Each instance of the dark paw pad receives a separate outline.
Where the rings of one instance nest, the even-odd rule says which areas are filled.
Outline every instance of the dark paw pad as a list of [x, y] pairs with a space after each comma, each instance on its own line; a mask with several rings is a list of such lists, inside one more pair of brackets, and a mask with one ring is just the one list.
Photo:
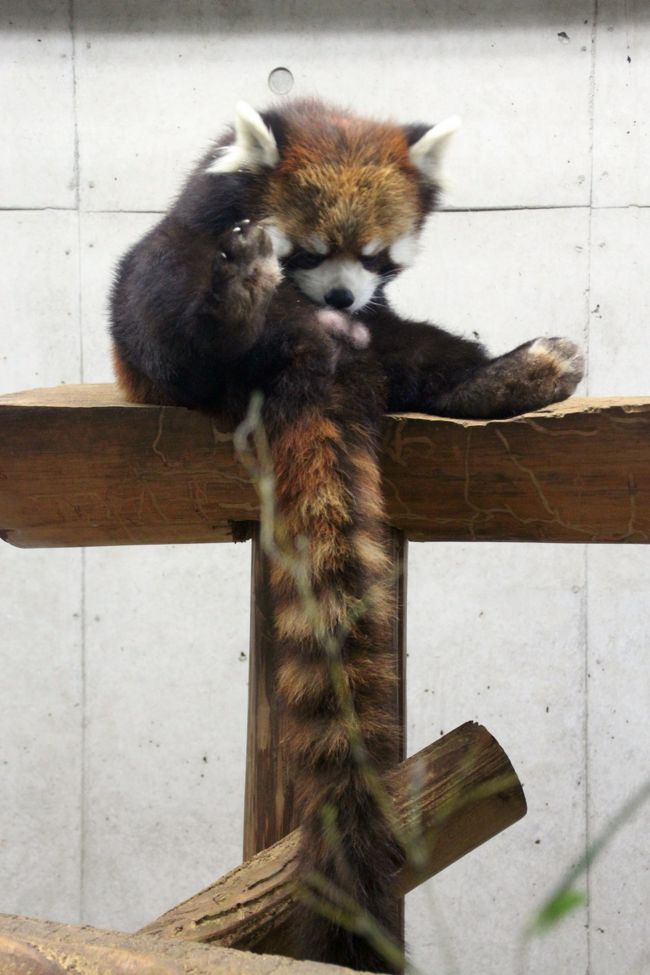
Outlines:
[[224, 234], [219, 239], [213, 267], [213, 290], [217, 293], [222, 293], [224, 289], [253, 288], [263, 291], [269, 291], [279, 283], [281, 276], [280, 266], [274, 254], [271, 238], [262, 227], [248, 220], [244, 220]]
[[273, 258], [273, 250], [271, 238], [263, 228], [247, 219], [245, 219], [222, 235], [218, 242], [218, 249], [216, 261], [220, 266], [250, 264], [261, 259]]
[[217, 302], [220, 308], [234, 320], [239, 320], [259, 316], [281, 279], [281, 269], [273, 250], [271, 238], [262, 227], [248, 220], [241, 221], [218, 238], [212, 269], [212, 300]]

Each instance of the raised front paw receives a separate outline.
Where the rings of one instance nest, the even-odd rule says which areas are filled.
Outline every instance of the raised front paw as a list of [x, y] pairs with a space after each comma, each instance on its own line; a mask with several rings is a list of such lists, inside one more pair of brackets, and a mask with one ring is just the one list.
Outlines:
[[217, 252], [214, 260], [212, 288], [215, 298], [228, 304], [228, 311], [237, 317], [246, 317], [257, 307], [266, 305], [271, 294], [281, 279], [282, 275], [279, 263], [274, 253], [270, 236], [262, 227], [246, 219], [220, 236], [217, 245]]
[[540, 337], [527, 346], [526, 367], [532, 388], [537, 394], [535, 408], [567, 398], [572, 394], [584, 375], [584, 357], [576, 344], [565, 338], [546, 338]]

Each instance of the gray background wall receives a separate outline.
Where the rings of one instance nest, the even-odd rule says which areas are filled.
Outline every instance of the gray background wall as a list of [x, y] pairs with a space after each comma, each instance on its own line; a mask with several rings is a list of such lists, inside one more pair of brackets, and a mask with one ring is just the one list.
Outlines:
[[[342, 3], [221, 3], [204, 0], [0, 0], [0, 296], [0, 391], [111, 378], [106, 331], [106, 295], [115, 259], [164, 210], [182, 175], [242, 97], [261, 107], [273, 99], [266, 82], [271, 69], [285, 65], [295, 76], [294, 94], [320, 94], [369, 112], [432, 121], [458, 111], [466, 122], [450, 155], [448, 209], [431, 220], [420, 264], [397, 285], [398, 306], [483, 338], [497, 353], [538, 334], [571, 336], [585, 347], [590, 368], [583, 390], [592, 394], [650, 394], [647, 320], [650, 304], [647, 245], [650, 234], [650, 29], [641, 0], [498, 0]], [[0, 685], [0, 910], [130, 929], [192, 893], [240, 860], [247, 656], [249, 552], [246, 546], [23, 551], [0, 549], [1, 674]], [[588, 874], [589, 905], [532, 948], [517, 969], [518, 936], [537, 905], [642, 778], [648, 776], [650, 683], [648, 660], [650, 555], [643, 547], [412, 545], [409, 614], [409, 748], [415, 750], [468, 718], [484, 721], [507, 749], [527, 786], [528, 818], [409, 897], [409, 935], [414, 959], [426, 973], [637, 973], [650, 968], [649, 809], [632, 820]]]

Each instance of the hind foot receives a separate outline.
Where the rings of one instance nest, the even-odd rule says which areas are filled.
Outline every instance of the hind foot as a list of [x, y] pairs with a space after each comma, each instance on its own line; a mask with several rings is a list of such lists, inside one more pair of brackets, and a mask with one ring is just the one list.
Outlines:
[[479, 368], [473, 375], [440, 400], [440, 405], [447, 415], [471, 418], [502, 418], [540, 409], [552, 403], [565, 399], [573, 393], [584, 373], [584, 359], [578, 347], [570, 340], [563, 338], [537, 338], [496, 359]]
[[538, 338], [529, 344], [526, 367], [529, 372], [531, 384], [536, 384], [541, 401], [540, 406], [567, 398], [573, 393], [584, 375], [584, 358], [577, 345], [565, 338]]

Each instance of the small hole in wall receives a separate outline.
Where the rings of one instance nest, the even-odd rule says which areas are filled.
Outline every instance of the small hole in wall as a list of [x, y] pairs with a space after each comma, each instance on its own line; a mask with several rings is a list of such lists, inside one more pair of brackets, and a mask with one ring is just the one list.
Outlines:
[[270, 72], [268, 79], [268, 84], [270, 89], [273, 93], [281, 95], [288, 94], [291, 90], [294, 84], [294, 79], [290, 69], [283, 67], [277, 67]]

